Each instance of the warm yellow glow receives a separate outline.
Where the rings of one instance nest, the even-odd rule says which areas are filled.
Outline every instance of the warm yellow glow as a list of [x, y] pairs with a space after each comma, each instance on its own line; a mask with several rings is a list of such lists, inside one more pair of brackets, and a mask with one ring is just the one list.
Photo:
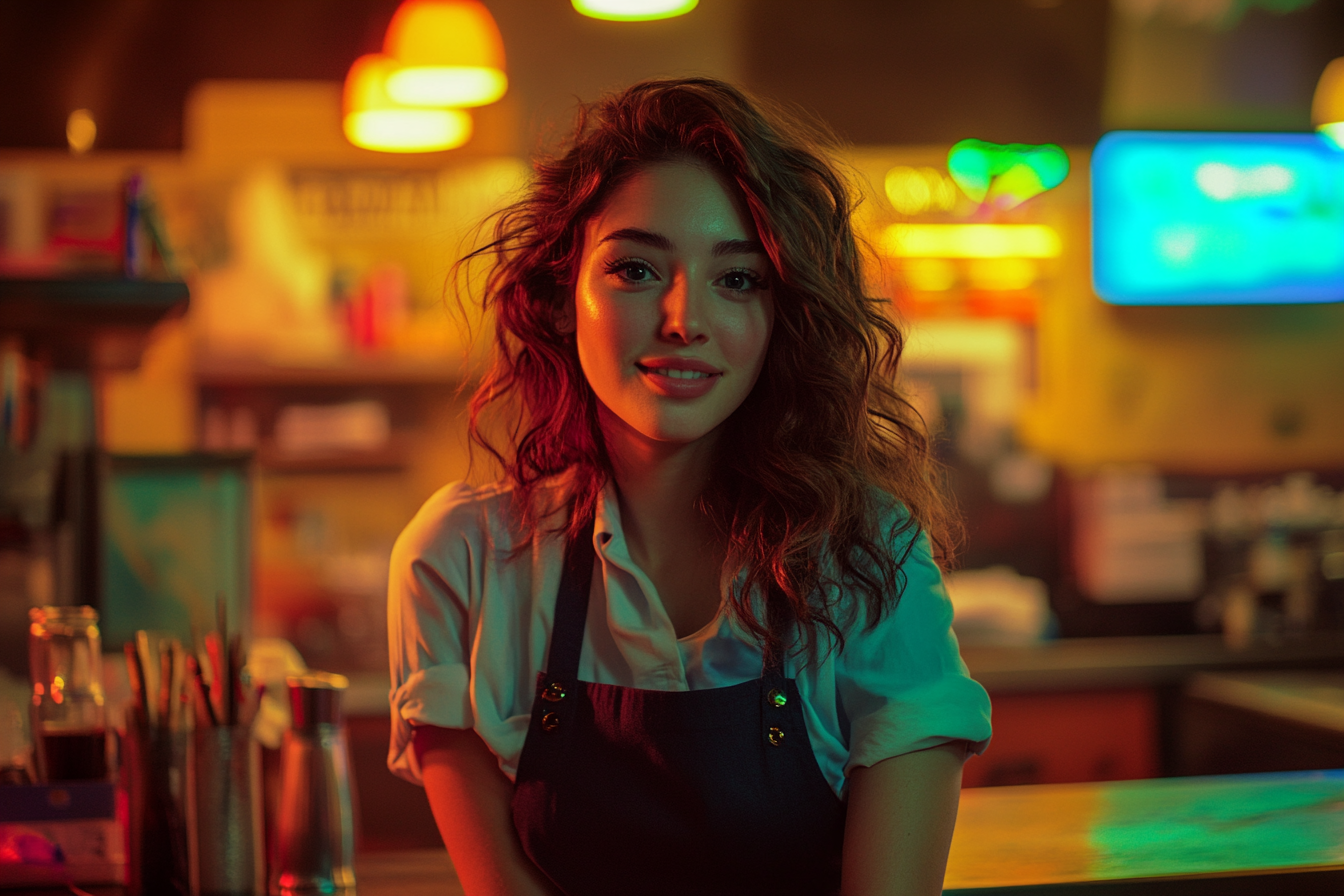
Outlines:
[[1344, 123], [1344, 56], [1333, 60], [1327, 64], [1320, 77], [1314, 93], [1312, 105], [1312, 121], [1318, 128], [1335, 123]]
[[1062, 250], [1059, 235], [1053, 228], [1043, 225], [971, 224], [893, 224], [884, 229], [881, 240], [882, 249], [889, 255], [901, 257], [945, 258], [1057, 258]]
[[463, 145], [471, 137], [472, 125], [469, 114], [455, 109], [434, 109], [404, 106], [386, 94], [386, 78], [396, 65], [392, 60], [380, 54], [369, 54], [356, 60], [347, 76], [344, 99], [344, 132], [352, 144], [368, 149], [389, 152], [421, 152], [446, 150]]
[[407, 105], [468, 107], [496, 102], [507, 90], [503, 43], [497, 25], [487, 9], [478, 0], [405, 0], [395, 13], [386, 33], [384, 52], [398, 63], [386, 81], [388, 93], [399, 102]]
[[97, 131], [96, 123], [89, 109], [77, 109], [70, 113], [67, 120], [66, 133], [68, 144], [73, 153], [82, 154], [90, 150], [95, 143]]
[[572, 0], [573, 7], [582, 14], [594, 18], [615, 21], [644, 21], [676, 17], [689, 12], [697, 6], [699, 0]]
[[354, 144], [363, 148], [387, 152], [420, 152], [445, 150], [460, 146], [467, 142], [471, 133], [471, 120], [467, 114], [458, 110], [440, 110], [417, 109], [413, 110], [382, 110], [350, 113], [344, 119], [344, 130], [348, 139]]
[[996, 258], [975, 258], [968, 263], [968, 281], [971, 288], [993, 291], [1019, 291], [1027, 288], [1035, 281], [1038, 272], [1036, 263], [1028, 258], [1004, 257]]
[[950, 211], [955, 205], [957, 197], [955, 183], [932, 167], [921, 167], [895, 166], [887, 172], [884, 181], [885, 192], [894, 209], [904, 215], [913, 215], [932, 210]]
[[955, 285], [957, 278], [957, 269], [953, 263], [944, 259], [932, 258], [914, 258], [903, 264], [902, 271], [905, 281], [911, 289], [921, 292], [942, 292], [950, 289]]
[[387, 85], [389, 94], [400, 102], [410, 105], [463, 107], [478, 106], [497, 101], [507, 90], [507, 79], [502, 71], [481, 67], [421, 66], [396, 70], [390, 74]]

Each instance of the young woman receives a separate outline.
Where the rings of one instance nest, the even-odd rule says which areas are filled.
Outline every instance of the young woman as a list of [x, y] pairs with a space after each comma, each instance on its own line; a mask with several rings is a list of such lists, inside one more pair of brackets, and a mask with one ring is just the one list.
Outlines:
[[[451, 484], [431, 498], [397, 541], [389, 597], [393, 771], [422, 784], [467, 894], [939, 893], [956, 812], [962, 761], [989, 741], [989, 700], [959, 659], [937, 561], [946, 558], [950, 528], [918, 418], [893, 385], [902, 340], [882, 301], [865, 296], [847, 188], [804, 131], [720, 81], [689, 79], [642, 82], [587, 109], [566, 152], [539, 165], [528, 195], [498, 216], [484, 300], [497, 325], [494, 363], [472, 402], [472, 434], [503, 463], [504, 481], [483, 489]], [[482, 420], [494, 409], [505, 409], [502, 446]]]

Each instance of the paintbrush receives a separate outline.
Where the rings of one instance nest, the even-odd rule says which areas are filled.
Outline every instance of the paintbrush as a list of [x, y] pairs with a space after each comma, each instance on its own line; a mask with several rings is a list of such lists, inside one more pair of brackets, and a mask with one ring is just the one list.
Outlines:
[[188, 671], [191, 682], [196, 719], [198, 727], [211, 726], [217, 726], [218, 722], [203, 674], [201, 664], [196, 657], [188, 656], [187, 661]]
[[136, 718], [137, 728], [144, 730], [147, 720], [145, 705], [145, 695], [143, 677], [135, 644], [128, 640], [123, 646], [126, 659], [128, 677], [133, 696], [133, 703], [132, 710]]
[[185, 681], [185, 653], [180, 642], [176, 639], [172, 639], [169, 643], [170, 668], [171, 672], [169, 691], [169, 726], [173, 731], [187, 726], [187, 721], [182, 710], [183, 701], [187, 694], [184, 689]]
[[155, 700], [158, 691], [157, 666], [153, 661], [147, 632], [140, 630], [136, 632], [135, 650], [139, 665], [140, 678], [143, 694], [147, 728], [154, 728], [158, 722], [157, 706]]
[[159, 674], [157, 683], [158, 689], [157, 697], [159, 710], [159, 724], [163, 727], [171, 727], [171, 704], [170, 700], [172, 669], [170, 646], [166, 639], [161, 639], [158, 643]]
[[208, 671], [207, 682], [215, 716], [219, 723], [224, 724], [226, 701], [225, 695], [226, 663], [217, 632], [210, 632], [205, 635], [205, 646], [208, 659]]
[[243, 660], [242, 651], [242, 639], [241, 634], [235, 634], [230, 638], [228, 651], [229, 667], [228, 687], [229, 699], [229, 704], [227, 716], [229, 725], [238, 725], [239, 717], [242, 687], [241, 676]]

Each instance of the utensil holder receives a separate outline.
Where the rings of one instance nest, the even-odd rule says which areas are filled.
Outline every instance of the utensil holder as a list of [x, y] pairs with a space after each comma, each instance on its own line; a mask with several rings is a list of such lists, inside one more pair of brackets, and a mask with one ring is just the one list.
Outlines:
[[193, 896], [259, 896], [264, 893], [264, 856], [262, 836], [262, 804], [259, 745], [252, 739], [249, 726], [197, 726], [192, 735], [193, 751], [189, 786], [192, 826], [190, 841]]

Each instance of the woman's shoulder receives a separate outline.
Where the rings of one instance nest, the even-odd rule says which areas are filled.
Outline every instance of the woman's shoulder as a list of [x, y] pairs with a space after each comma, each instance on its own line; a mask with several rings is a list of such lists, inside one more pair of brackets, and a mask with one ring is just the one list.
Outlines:
[[877, 486], [870, 486], [868, 494], [870, 519], [875, 537], [881, 542], [889, 545], [900, 554], [907, 554], [913, 550], [918, 551], [922, 546], [925, 551], [929, 550], [927, 538], [922, 527], [905, 502], [895, 495]]
[[514, 489], [507, 482], [473, 486], [464, 480], [444, 485], [427, 499], [398, 537], [393, 555], [408, 560], [423, 557], [453, 555], [464, 547], [470, 550], [517, 536], [517, 522], [510, 524], [510, 520], [518, 515], [514, 512]]
[[[444, 486], [434, 493], [421, 507], [399, 536], [394, 553], [406, 557], [440, 555], [465, 548], [475, 551], [489, 549], [510, 552], [531, 535], [525, 526], [515, 486], [506, 480], [477, 486], [459, 480]], [[532, 501], [544, 501], [553, 496], [555, 484], [542, 484], [532, 497]]]

